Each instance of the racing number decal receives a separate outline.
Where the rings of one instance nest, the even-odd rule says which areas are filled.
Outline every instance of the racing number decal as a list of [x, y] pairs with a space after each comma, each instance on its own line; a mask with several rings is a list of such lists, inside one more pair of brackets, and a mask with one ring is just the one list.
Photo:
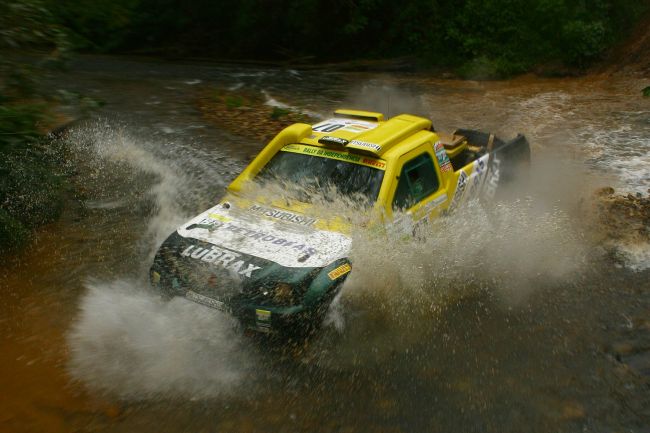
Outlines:
[[312, 127], [313, 131], [318, 132], [332, 132], [339, 129], [340, 129], [347, 125], [342, 124], [324, 123], [326, 124], [322, 124]]

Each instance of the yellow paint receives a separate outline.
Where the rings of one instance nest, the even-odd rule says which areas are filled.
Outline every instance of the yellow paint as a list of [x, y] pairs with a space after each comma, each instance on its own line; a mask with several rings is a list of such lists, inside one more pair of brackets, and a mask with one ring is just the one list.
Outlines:
[[362, 120], [369, 121], [374, 120], [381, 123], [384, 119], [384, 115], [382, 113], [365, 111], [360, 110], [344, 109], [338, 109], [334, 112], [338, 117], [353, 118], [358, 118]]
[[[228, 187], [228, 191], [235, 196], [239, 196], [242, 189], [250, 180], [254, 178], [275, 154], [280, 151], [311, 154], [318, 157], [325, 157], [378, 168], [384, 170], [384, 178], [374, 208], [367, 213], [373, 218], [370, 226], [388, 224], [393, 218], [392, 202], [403, 165], [413, 158], [425, 152], [429, 153], [433, 161], [440, 185], [438, 190], [406, 210], [415, 221], [425, 218], [435, 218], [448, 208], [454, 196], [461, 170], [471, 176], [474, 166], [470, 164], [460, 169], [441, 171], [434, 149], [434, 143], [439, 141], [438, 135], [431, 130], [431, 121], [421, 117], [404, 114], [385, 120], [380, 113], [364, 112], [353, 110], [337, 110], [338, 117], [359, 116], [366, 122], [372, 122], [376, 119], [377, 127], [359, 132], [338, 130], [327, 132], [312, 131], [311, 125], [297, 123], [284, 129], [265, 147], [249, 165]], [[319, 143], [319, 139], [326, 135], [353, 141], [376, 144], [381, 148], [378, 152], [366, 147], [349, 144], [342, 150], [340, 146], [335, 147]], [[303, 213], [311, 206], [304, 203], [276, 200], [260, 197], [260, 202], [295, 212]], [[336, 217], [319, 220], [314, 226], [321, 229], [345, 232], [349, 232], [348, 224]]]

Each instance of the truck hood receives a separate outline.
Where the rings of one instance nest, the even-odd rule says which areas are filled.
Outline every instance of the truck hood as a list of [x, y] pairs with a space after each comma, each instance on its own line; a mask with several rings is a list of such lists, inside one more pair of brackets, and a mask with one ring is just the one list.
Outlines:
[[339, 232], [321, 229], [318, 219], [292, 210], [286, 210], [265, 204], [251, 203], [235, 200], [226, 200], [204, 212], [178, 228], [178, 234], [186, 238], [192, 238], [245, 254], [274, 262], [286, 267], [322, 267], [348, 255], [351, 244], [351, 238]]

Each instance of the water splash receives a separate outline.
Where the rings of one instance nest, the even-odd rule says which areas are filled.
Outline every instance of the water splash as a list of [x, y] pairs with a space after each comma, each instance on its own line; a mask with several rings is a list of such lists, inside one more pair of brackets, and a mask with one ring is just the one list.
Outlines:
[[260, 90], [265, 100], [264, 104], [271, 107], [288, 110], [297, 113], [301, 113], [313, 118], [322, 118], [325, 116], [321, 113], [319, 113], [310, 110], [304, 107], [300, 107], [292, 105], [279, 101], [272, 96], [271, 96], [269, 92], [265, 90]]
[[[71, 357], [69, 365], [70, 374], [91, 388], [128, 399], [140, 399], [158, 395], [178, 395], [201, 398], [232, 392], [242, 378], [250, 375], [253, 358], [240, 343], [237, 325], [231, 317], [181, 299], [164, 302], [149, 291], [147, 283], [119, 277], [109, 282], [94, 281], [85, 285], [87, 290], [80, 300], [80, 312], [68, 336]], [[105, 213], [108, 219], [129, 219], [128, 230], [136, 233], [135, 240], [140, 243], [140, 260], [136, 260], [137, 275], [145, 276], [158, 245], [185, 220], [207, 207], [222, 193], [225, 182], [239, 170], [240, 164], [223, 153], [203, 151], [165, 135], [145, 136], [116, 122], [97, 121], [74, 128], [65, 139], [74, 151], [77, 162], [83, 169], [83, 181], [87, 196], [86, 208]], [[109, 223], [100, 230], [113, 229], [119, 237], [123, 227], [111, 227]], [[120, 215], [129, 211], [136, 215]]]
[[[563, 179], [565, 202], [559, 200], [554, 188], [528, 188], [526, 183], [522, 183], [520, 190], [535, 191], [536, 195], [517, 200], [490, 204], [472, 201], [451, 215], [417, 224], [406, 214], [395, 217], [407, 223], [385, 230], [373, 223], [373, 214], [358, 198], [338, 195], [334, 188], [320, 188], [318, 192], [292, 184], [268, 184], [251, 188], [247, 193], [252, 197], [284, 197], [288, 200], [310, 200], [306, 213], [321, 220], [329, 219], [350, 227], [352, 249], [349, 256], [354, 268], [340, 295], [333, 304], [326, 321], [340, 331], [345, 331], [346, 315], [366, 310], [377, 310], [398, 329], [410, 326], [441, 306], [485, 290], [499, 296], [506, 305], [515, 305], [527, 299], [538, 287], [577, 281], [589, 258], [589, 246], [584, 239], [584, 226], [571, 213], [567, 203], [573, 203], [572, 194], [578, 194], [579, 181], [567, 182], [568, 176], [557, 176], [560, 169], [556, 163], [554, 172], [549, 173], [544, 165], [533, 173], [533, 181], [546, 184], [554, 177]], [[577, 190], [568, 191], [573, 184]]]
[[119, 123], [100, 120], [81, 126], [70, 131], [66, 139], [78, 154], [79, 163], [90, 173], [91, 195], [96, 196], [88, 203], [90, 207], [97, 207], [97, 197], [108, 203], [124, 203], [128, 206], [147, 209], [142, 247], [151, 260], [156, 249], [168, 235], [187, 219], [214, 203], [223, 192], [227, 181], [233, 178], [241, 168], [241, 163], [224, 152], [212, 152], [195, 148], [191, 142], [185, 144], [178, 138], [157, 135], [142, 137], [142, 133], [138, 133]]
[[243, 343], [233, 318], [223, 313], [178, 298], [166, 303], [134, 281], [118, 280], [109, 283], [93, 282], [87, 284], [88, 293], [81, 300], [79, 316], [68, 336], [71, 357], [69, 365], [70, 374], [93, 389], [128, 399], [139, 399], [168, 395], [201, 398], [234, 392], [243, 379], [250, 379], [255, 359]]
[[[556, 205], [557, 191], [569, 203], [576, 192], [573, 185], [582, 182], [580, 175], [568, 176], [555, 160], [550, 165], [538, 164], [540, 175], [534, 178], [535, 190], [546, 190], [533, 198], [486, 209], [474, 202], [449, 218], [434, 221], [420, 228], [416, 240], [409, 233], [378, 236], [378, 232], [368, 225], [368, 215], [354, 200], [325, 194], [326, 200], [312, 200], [312, 213], [338, 217], [354, 226], [352, 257], [355, 270], [331, 308], [327, 323], [344, 335], [357, 357], [360, 341], [368, 341], [361, 347], [370, 347], [377, 342], [392, 350], [420, 338], [422, 324], [433, 325], [442, 307], [479, 292], [492, 292], [507, 305], [517, 305], [539, 287], [575, 281], [586, 266], [586, 249], [579, 226], [566, 209]], [[142, 285], [118, 279], [107, 283], [90, 283], [81, 304], [81, 313], [70, 334], [71, 374], [92, 387], [133, 399], [162, 394], [209, 396], [232, 391], [236, 385], [253, 374], [254, 356], [243, 348], [231, 319], [215, 311], [177, 299], [165, 304], [148, 294]], [[149, 179], [144, 188], [155, 204], [145, 224], [142, 237], [148, 246], [146, 250], [151, 255], [160, 241], [186, 219], [209, 207], [214, 191], [221, 190], [227, 177], [238, 171], [228, 160], [194, 148], [136, 139], [119, 129], [100, 127], [82, 132], [80, 140], [95, 158], [91, 164], [105, 176], [118, 166]], [[287, 193], [287, 186], [263, 191], [264, 196], [280, 196]]]
[[438, 220], [417, 228], [417, 239], [407, 234], [393, 233], [387, 238], [368, 231], [354, 231], [351, 255], [354, 270], [344, 287], [339, 300], [341, 305], [334, 304], [328, 321], [343, 330], [348, 313], [353, 316], [358, 309], [380, 312], [382, 321], [391, 323], [398, 328], [407, 329], [425, 322], [440, 308], [487, 290], [508, 306], [518, 305], [538, 288], [577, 281], [587, 262], [587, 248], [569, 215], [560, 209], [540, 213], [531, 201], [520, 201], [487, 209], [476, 203], [468, 204], [466, 208], [451, 217]]

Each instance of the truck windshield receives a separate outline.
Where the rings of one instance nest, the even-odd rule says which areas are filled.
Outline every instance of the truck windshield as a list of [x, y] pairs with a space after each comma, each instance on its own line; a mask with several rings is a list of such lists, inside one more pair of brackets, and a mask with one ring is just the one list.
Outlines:
[[[326, 191], [333, 190], [338, 194], [346, 196], [364, 205], [372, 205], [376, 201], [384, 174], [383, 170], [371, 166], [312, 154], [298, 153], [291, 151], [279, 151], [258, 174], [257, 180], [263, 183], [271, 181], [296, 185], [298, 190], [308, 194], [300, 194], [300, 201], [310, 201], [309, 194], [318, 194], [325, 198]], [[349, 154], [334, 152], [320, 152], [331, 154], [335, 156], [349, 156]], [[321, 150], [311, 146], [300, 146], [308, 150], [312, 149]], [[356, 154], [349, 159], [357, 159]], [[373, 162], [378, 160], [364, 159]], [[358, 157], [361, 161], [364, 157]]]

